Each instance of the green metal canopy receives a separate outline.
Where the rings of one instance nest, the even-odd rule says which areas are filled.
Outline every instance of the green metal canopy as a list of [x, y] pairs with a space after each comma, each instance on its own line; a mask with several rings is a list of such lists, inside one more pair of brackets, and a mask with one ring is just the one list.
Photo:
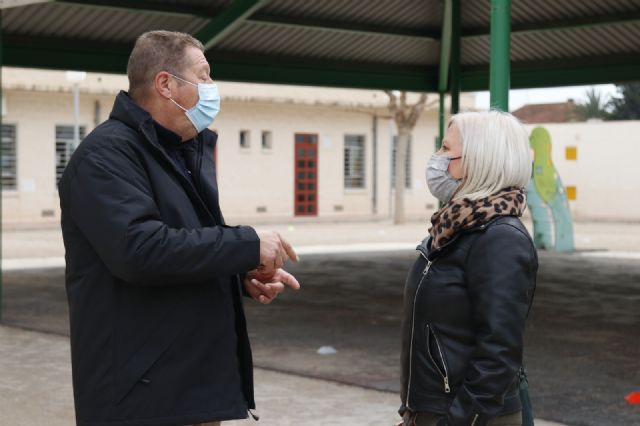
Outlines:
[[[148, 30], [163, 29], [188, 32], [203, 40], [215, 79], [236, 81], [438, 92], [453, 90], [472, 91], [488, 89], [491, 37], [491, 5], [500, 2], [485, 0], [164, 0], [72, 0], [58, 1], [0, 0], [2, 7], [2, 65], [10, 66], [125, 73], [129, 53], [137, 36]], [[510, 88], [542, 87], [636, 80], [640, 78], [640, 0], [514, 0], [502, 2], [510, 6], [510, 20], [506, 25], [511, 34], [501, 52], [510, 52]]]

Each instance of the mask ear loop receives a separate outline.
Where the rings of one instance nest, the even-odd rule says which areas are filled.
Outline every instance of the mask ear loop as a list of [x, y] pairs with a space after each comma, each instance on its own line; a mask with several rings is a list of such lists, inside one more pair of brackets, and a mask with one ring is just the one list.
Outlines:
[[179, 104], [174, 100], [171, 98], [168, 99], [181, 109], [185, 112], [188, 112], [188, 110]]
[[[167, 72], [169, 75], [185, 83], [198, 87], [198, 85], [181, 78], [171, 73]], [[170, 100], [177, 106], [185, 112], [188, 112], [189, 110], [185, 108], [172, 99], [172, 97], [169, 97], [169, 101]]]
[[[459, 184], [457, 188], [454, 192], [451, 197], [451, 201], [455, 199], [457, 193], [463, 188], [465, 181], [465, 177], [463, 176], [464, 177], [459, 180], [458, 179]], [[463, 158], [462, 154], [461, 156], [450, 158], [450, 161], [455, 160], [457, 160]]]

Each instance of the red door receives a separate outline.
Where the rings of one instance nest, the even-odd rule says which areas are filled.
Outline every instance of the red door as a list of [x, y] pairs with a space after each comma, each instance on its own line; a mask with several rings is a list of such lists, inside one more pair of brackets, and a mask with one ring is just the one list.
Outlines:
[[295, 198], [294, 207], [296, 216], [317, 216], [317, 210], [318, 200], [317, 193], [318, 193], [317, 186], [318, 179], [317, 175], [318, 165], [318, 138], [317, 134], [307, 134], [297, 133], [295, 136], [295, 189], [294, 194]]

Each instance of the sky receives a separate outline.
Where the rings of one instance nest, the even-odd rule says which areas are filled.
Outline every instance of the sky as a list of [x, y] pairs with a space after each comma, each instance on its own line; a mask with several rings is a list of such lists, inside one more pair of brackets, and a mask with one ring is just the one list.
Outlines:
[[[509, 102], [509, 107], [511, 111], [515, 110], [526, 104], [566, 102], [570, 98], [579, 103], [585, 99], [585, 93], [588, 88], [595, 87], [602, 94], [608, 97], [616, 94], [616, 89], [614, 84], [605, 84], [604, 85], [584, 86], [571, 86], [554, 88], [534, 89], [519, 89], [510, 91]], [[487, 109], [489, 105], [489, 91], [483, 92], [476, 92], [475, 106], [479, 109]]]

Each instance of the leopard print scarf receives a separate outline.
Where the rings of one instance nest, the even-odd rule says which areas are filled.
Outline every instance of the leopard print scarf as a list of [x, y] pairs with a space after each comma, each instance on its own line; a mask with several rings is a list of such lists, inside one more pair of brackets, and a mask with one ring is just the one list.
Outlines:
[[490, 196], [475, 201], [466, 198], [457, 201], [452, 200], [432, 215], [431, 222], [433, 226], [428, 230], [432, 238], [431, 251], [437, 250], [448, 242], [461, 231], [470, 229], [481, 225], [498, 216], [513, 216], [520, 217], [526, 208], [526, 196], [523, 188], [510, 187], [502, 190]]

